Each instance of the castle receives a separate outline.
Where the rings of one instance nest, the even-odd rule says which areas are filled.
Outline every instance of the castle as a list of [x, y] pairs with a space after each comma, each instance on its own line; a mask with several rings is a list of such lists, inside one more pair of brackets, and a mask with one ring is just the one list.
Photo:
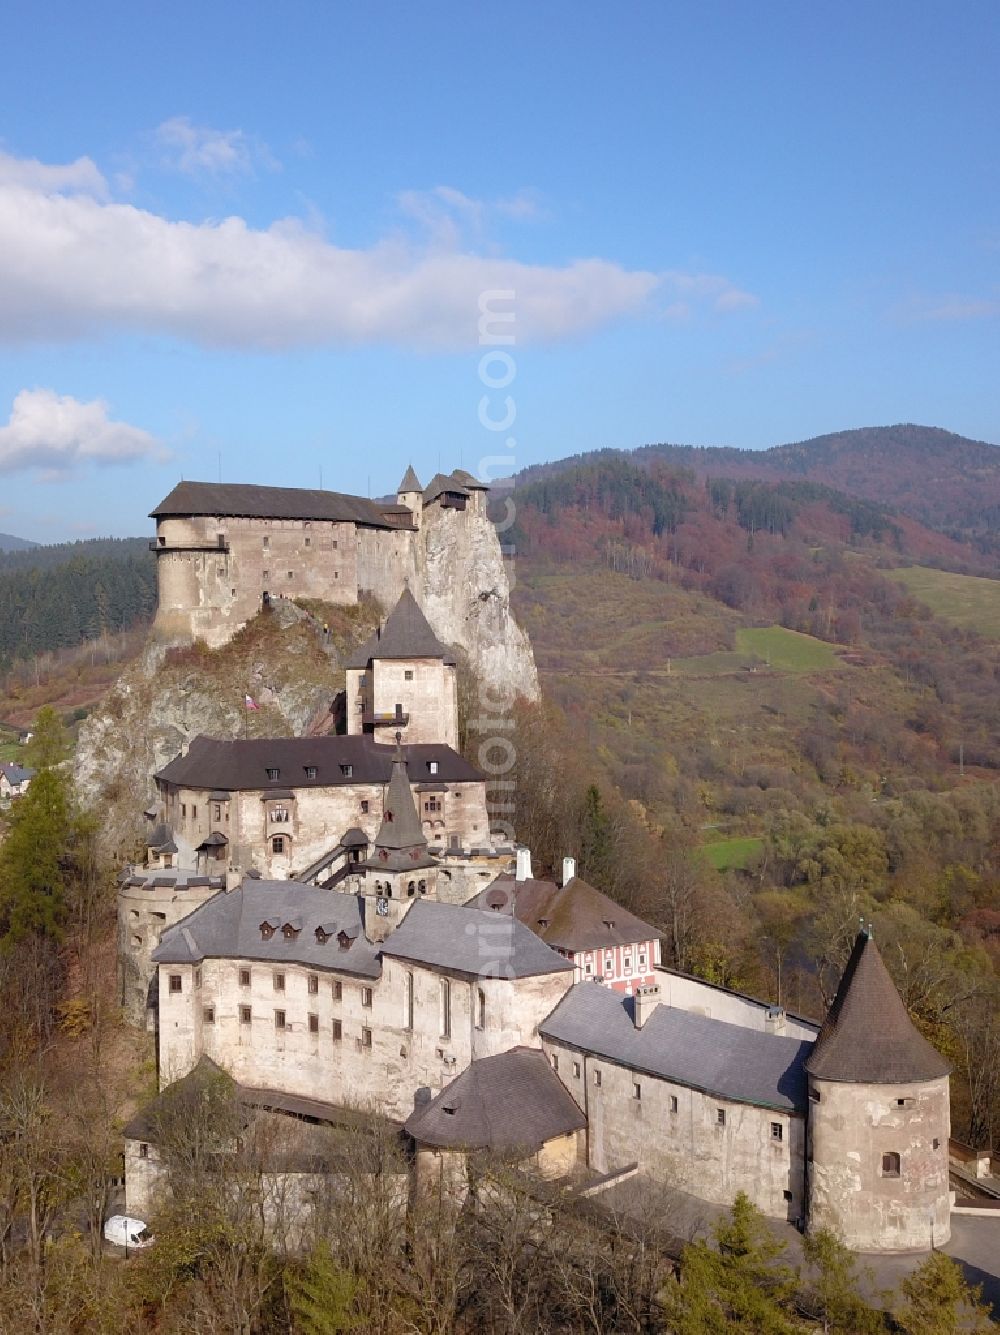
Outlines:
[[[632, 1172], [725, 1206], [742, 1190], [769, 1216], [836, 1228], [850, 1247], [869, 1251], [925, 1249], [950, 1235], [948, 1065], [913, 1027], [868, 931], [861, 931], [823, 1026], [660, 965], [658, 932], [581, 879], [567, 858], [560, 884], [533, 879], [529, 854], [490, 831], [483, 775], [458, 754], [454, 663], [409, 584], [401, 580], [388, 621], [347, 663], [347, 734], [335, 737], [240, 741], [201, 738], [157, 774], [146, 865], [124, 875], [119, 901], [121, 952], [135, 974], [134, 1006], [157, 1026], [160, 1091], [201, 1079], [206, 1069], [225, 1071], [245, 1103], [291, 1118], [332, 1122], [347, 1108], [394, 1120], [412, 1148], [417, 1183], [444, 1182], [462, 1195], [469, 1155], [480, 1148], [515, 1152], [547, 1178]], [[323, 542], [324, 562], [308, 576], [353, 598], [375, 578], [375, 554], [414, 540], [429, 514], [482, 504], [480, 490], [453, 477], [429, 499], [408, 472], [396, 507], [340, 509], [319, 519], [313, 492], [218, 530], [224, 558], [192, 544], [211, 530], [158, 510], [167, 598], [157, 627], [219, 637], [272, 596], [278, 546], [293, 583], [307, 580], [303, 551]], [[130, 1213], [152, 1210], [162, 1181], [154, 1107], [126, 1127], [126, 1186]], [[239, 489], [210, 497], [214, 524]], [[251, 592], [233, 583], [237, 560]], [[196, 508], [188, 492], [169, 508]]]

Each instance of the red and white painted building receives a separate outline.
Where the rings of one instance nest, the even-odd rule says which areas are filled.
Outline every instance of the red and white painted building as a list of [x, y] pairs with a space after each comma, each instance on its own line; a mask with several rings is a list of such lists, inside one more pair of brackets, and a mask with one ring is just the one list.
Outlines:
[[502, 875], [470, 902], [472, 907], [513, 914], [574, 966], [576, 983], [592, 978], [627, 996], [639, 986], [656, 982], [654, 970], [660, 963], [660, 940], [655, 928], [632, 914], [575, 874], [575, 862], [571, 857], [563, 860], [563, 884], [532, 878], [528, 851], [519, 851], [517, 876]]

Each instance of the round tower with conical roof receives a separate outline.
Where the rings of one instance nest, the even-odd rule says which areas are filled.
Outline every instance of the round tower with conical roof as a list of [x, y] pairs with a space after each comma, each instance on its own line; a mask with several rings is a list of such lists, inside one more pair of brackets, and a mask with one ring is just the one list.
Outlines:
[[420, 529], [423, 507], [423, 489], [412, 465], [409, 464], [397, 490], [397, 500], [399, 504], [410, 509], [412, 515], [415, 528]]
[[851, 1249], [862, 1251], [908, 1251], [940, 1246], [950, 1237], [949, 1158], [950, 1111], [948, 1063], [914, 1027], [868, 929], [859, 933], [833, 1003], [805, 1065], [808, 1078], [808, 1227], [834, 1229]]

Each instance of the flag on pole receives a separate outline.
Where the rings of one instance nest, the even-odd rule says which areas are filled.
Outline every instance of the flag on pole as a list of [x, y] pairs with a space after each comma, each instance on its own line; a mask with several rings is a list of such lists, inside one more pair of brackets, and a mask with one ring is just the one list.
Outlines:
[[251, 710], [258, 711], [259, 707], [250, 694], [245, 694], [245, 706], [247, 710]]

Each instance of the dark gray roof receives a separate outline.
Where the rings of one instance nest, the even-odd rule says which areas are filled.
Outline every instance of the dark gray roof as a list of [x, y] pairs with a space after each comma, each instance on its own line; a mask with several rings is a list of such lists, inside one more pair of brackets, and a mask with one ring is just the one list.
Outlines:
[[[201, 888], [218, 890], [225, 888], [226, 879], [224, 875], [211, 875], [189, 869], [169, 868], [156, 868], [148, 869], [126, 869], [120, 881], [132, 888], [185, 890]], [[170, 846], [158, 851], [177, 852], [176, 847]]]
[[[164, 932], [152, 958], [157, 963], [196, 963], [205, 958], [241, 959], [274, 963], [298, 963], [318, 968], [376, 978], [381, 974], [377, 949], [363, 933], [363, 907], [358, 897], [289, 881], [270, 881], [246, 878], [237, 889], [216, 896]], [[278, 928], [286, 923], [301, 924], [297, 938], [288, 941]], [[339, 947], [336, 934], [344, 930], [354, 941], [347, 951]], [[277, 927], [270, 939], [264, 939], [259, 926], [266, 921]], [[316, 928], [321, 925], [332, 939], [322, 944], [316, 937]]]
[[809, 1041], [764, 1033], [662, 1005], [656, 1006], [640, 1030], [634, 1026], [630, 1000], [592, 980], [576, 984], [539, 1028], [539, 1034], [636, 1071], [646, 1073], [732, 1101], [803, 1113], [808, 1105], [804, 1061], [813, 1045]]
[[389, 935], [382, 947], [384, 955], [468, 975], [487, 977], [526, 977], [573, 970], [572, 964], [549, 948], [517, 920], [460, 906], [418, 899], [410, 908], [399, 927]]
[[902, 1084], [935, 1080], [948, 1074], [951, 1068], [941, 1054], [916, 1030], [872, 938], [863, 931], [858, 936], [835, 997], [807, 1063], [809, 1073], [821, 1079], [864, 1084]]
[[465, 496], [469, 496], [469, 489], [454, 476], [436, 473], [422, 494], [425, 502], [431, 502], [444, 492]]
[[23, 782], [31, 780], [35, 775], [36, 771], [30, 768], [26, 768], [12, 762], [0, 763], [0, 768], [12, 786], [20, 786]]
[[600, 949], [609, 945], [640, 943], [658, 939], [660, 931], [629, 912], [579, 877], [575, 877], [561, 887], [550, 881], [533, 879], [518, 881], [506, 873], [500, 876], [470, 902], [469, 906], [495, 912], [511, 912], [511, 895], [514, 899], [514, 911], [518, 919], [554, 948], [575, 951]]
[[475, 1060], [431, 1101], [415, 1110], [403, 1128], [421, 1144], [442, 1147], [534, 1152], [549, 1140], [585, 1128], [586, 1119], [540, 1050], [519, 1047], [501, 1054]]
[[188, 516], [240, 516], [258, 518], [312, 519], [354, 523], [381, 528], [389, 527], [378, 506], [368, 499], [329, 491], [252, 485], [181, 481], [151, 513], [152, 518]]
[[451, 476], [461, 485], [469, 491], [476, 490], [486, 491], [490, 490], [488, 484], [482, 482], [469, 472], [461, 468], [457, 468], [452, 471]]
[[[187, 787], [280, 794], [296, 789], [363, 784], [387, 784], [391, 776], [394, 746], [376, 744], [371, 735], [257, 739], [219, 739], [200, 735], [193, 739], [187, 752], [168, 763], [155, 778]], [[411, 780], [417, 782], [430, 778], [430, 764], [437, 763], [437, 777], [449, 783], [481, 782], [483, 775], [449, 746], [441, 744], [414, 744], [403, 747]], [[267, 769], [278, 769], [278, 777], [272, 780], [267, 777]], [[307, 777], [306, 767], [316, 768], [316, 778]]]
[[347, 848], [366, 847], [369, 841], [368, 837], [363, 830], [355, 826], [348, 829], [343, 835], [340, 840], [340, 844], [342, 848]]
[[397, 494], [418, 492], [422, 491], [422, 486], [412, 466], [413, 465], [409, 465], [397, 489]]
[[372, 660], [442, 659], [446, 664], [455, 664], [453, 652], [437, 638], [409, 588], [405, 589], [383, 625], [349, 656], [346, 666], [353, 669], [365, 669]]
[[394, 851], [418, 849], [425, 850], [427, 845], [409, 781], [406, 762], [401, 748], [398, 744], [393, 762], [392, 773], [384, 801], [383, 819], [375, 840], [375, 849]]
[[238, 1088], [231, 1076], [208, 1057], [202, 1054], [197, 1063], [184, 1077], [170, 1084], [135, 1114], [125, 1126], [122, 1133], [125, 1139], [156, 1143], [165, 1117], [169, 1118], [169, 1124], [176, 1128], [188, 1109], [194, 1110], [213, 1089], [220, 1100], [236, 1099]]

